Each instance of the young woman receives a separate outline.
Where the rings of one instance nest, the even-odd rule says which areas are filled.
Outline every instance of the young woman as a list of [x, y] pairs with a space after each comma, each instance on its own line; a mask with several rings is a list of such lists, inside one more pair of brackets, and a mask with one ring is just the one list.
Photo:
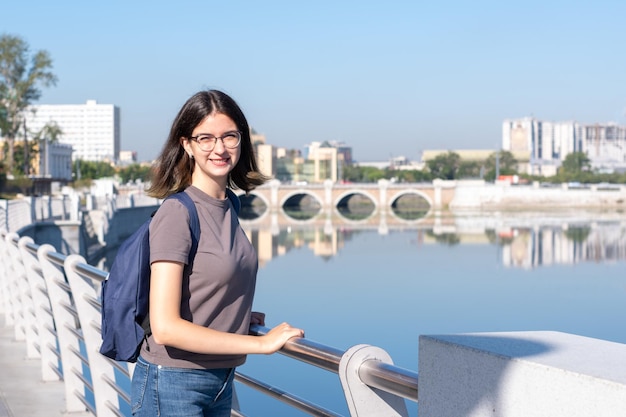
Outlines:
[[303, 331], [283, 322], [262, 337], [248, 336], [249, 324], [254, 323], [264, 325], [264, 314], [251, 312], [258, 264], [257, 255], [239, 224], [237, 215], [227, 195], [227, 187], [249, 191], [266, 180], [257, 169], [250, 137], [250, 129], [243, 113], [233, 99], [219, 91], [211, 90], [197, 93], [184, 104], [174, 121], [167, 141], [157, 161], [149, 194], [159, 198], [184, 190], [194, 201], [200, 221], [201, 231], [196, 254], [190, 267], [186, 267], [192, 242], [187, 208], [178, 200], [167, 199], [155, 214], [150, 226], [151, 269], [150, 310], [151, 335], [144, 341], [133, 375], [131, 394], [132, 411], [134, 416], [230, 416], [234, 369], [245, 362], [245, 355], [257, 353], [268, 354], [276, 352], [292, 337], [303, 337]]

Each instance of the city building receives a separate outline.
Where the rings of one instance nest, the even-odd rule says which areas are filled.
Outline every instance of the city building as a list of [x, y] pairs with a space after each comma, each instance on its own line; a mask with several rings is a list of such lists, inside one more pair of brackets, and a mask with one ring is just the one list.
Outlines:
[[273, 146], [266, 143], [265, 135], [259, 134], [252, 128], [250, 134], [251, 138], [251, 142], [255, 151], [256, 161], [260, 172], [267, 177], [275, 177], [275, 170], [277, 154], [277, 149]]
[[619, 126], [613, 123], [586, 125], [572, 121], [558, 122], [543, 121], [530, 117], [519, 119], [505, 120], [503, 124], [502, 139], [502, 149], [514, 152], [529, 152], [529, 161], [526, 173], [534, 175], [554, 175], [567, 155], [576, 152], [584, 152], [590, 160], [592, 167], [600, 171], [607, 172], [622, 171], [626, 170], [626, 126]]
[[124, 150], [119, 152], [119, 156], [118, 163], [121, 165], [128, 165], [132, 164], [137, 163], [137, 152], [135, 151]]
[[342, 170], [345, 165], [352, 163], [352, 148], [337, 142], [313, 142], [305, 147], [304, 155], [298, 150], [288, 150], [284, 148], [275, 147], [266, 143], [264, 135], [252, 134], [251, 136], [259, 169], [266, 176], [277, 179], [283, 182], [302, 183], [321, 183], [327, 180], [338, 181], [342, 176]]
[[28, 131], [34, 135], [42, 130], [48, 123], [56, 123], [62, 132], [57, 141], [71, 145], [74, 151], [73, 156], [74, 160], [118, 162], [120, 149], [120, 109], [112, 104], [99, 104], [94, 100], [87, 100], [86, 104], [42, 104], [29, 106], [25, 113], [25, 121]]
[[35, 175], [43, 178], [47, 178], [51, 180], [66, 183], [72, 180], [72, 155], [73, 151], [71, 145], [62, 143], [49, 143], [45, 141], [41, 143], [38, 155], [38, 170]]
[[342, 170], [345, 165], [352, 164], [352, 148], [341, 142], [328, 141], [322, 142], [313, 142], [305, 147], [305, 160], [313, 164], [313, 175], [310, 181], [316, 183], [323, 182], [329, 180], [335, 182], [342, 178]]
[[45, 140], [39, 143], [34, 165], [36, 169], [34, 173], [31, 177], [33, 181], [33, 191], [37, 194], [48, 194], [59, 191], [60, 187], [67, 184], [72, 181], [72, 158], [73, 150], [71, 145], [62, 143], [51, 143]]

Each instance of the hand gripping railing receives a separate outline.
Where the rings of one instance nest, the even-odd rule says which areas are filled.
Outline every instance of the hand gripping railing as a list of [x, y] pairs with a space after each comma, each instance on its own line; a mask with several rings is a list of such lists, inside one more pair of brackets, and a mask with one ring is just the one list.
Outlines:
[[[418, 402], [418, 377], [417, 373], [393, 365], [389, 356], [382, 349], [367, 345], [358, 345], [345, 351], [326, 346], [304, 338], [294, 338], [286, 343], [280, 353], [295, 359], [338, 374], [342, 384], [351, 416], [408, 416], [403, 398]], [[266, 334], [270, 329], [256, 325], [251, 325], [250, 333], [259, 336]]]

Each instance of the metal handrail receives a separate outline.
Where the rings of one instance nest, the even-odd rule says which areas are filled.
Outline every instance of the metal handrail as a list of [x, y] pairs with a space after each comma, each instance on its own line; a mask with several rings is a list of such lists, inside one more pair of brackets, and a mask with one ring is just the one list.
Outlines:
[[358, 373], [360, 378], [366, 385], [377, 388], [398, 396], [415, 401], [418, 401], [418, 373], [386, 363], [376, 360], [367, 360], [362, 363]]
[[[371, 359], [364, 362], [359, 369], [359, 378], [367, 385], [416, 402], [418, 401], [418, 373], [376, 360]], [[336, 373], [339, 371], [339, 364], [344, 352], [335, 348], [314, 342], [304, 338], [295, 338], [288, 341], [279, 353]], [[259, 325], [251, 325], [250, 334], [261, 336], [267, 334], [270, 329]]]
[[310, 415], [318, 417], [343, 417], [342, 415], [317, 405], [274, 386], [272, 386], [261, 381], [239, 372], [235, 372], [235, 379], [239, 382], [255, 389], [268, 396], [278, 400], [295, 408], [305, 412]]

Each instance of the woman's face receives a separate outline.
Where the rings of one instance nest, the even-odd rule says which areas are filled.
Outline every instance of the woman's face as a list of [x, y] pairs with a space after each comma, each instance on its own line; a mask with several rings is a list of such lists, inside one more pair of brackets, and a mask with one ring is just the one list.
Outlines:
[[229, 117], [221, 113], [215, 113], [208, 116], [199, 124], [194, 129], [190, 138], [183, 138], [182, 143], [186, 151], [195, 159], [194, 181], [197, 175], [203, 175], [223, 186], [227, 183], [228, 175], [238, 162], [241, 154], [241, 146], [240, 141], [241, 135], [234, 121]]

